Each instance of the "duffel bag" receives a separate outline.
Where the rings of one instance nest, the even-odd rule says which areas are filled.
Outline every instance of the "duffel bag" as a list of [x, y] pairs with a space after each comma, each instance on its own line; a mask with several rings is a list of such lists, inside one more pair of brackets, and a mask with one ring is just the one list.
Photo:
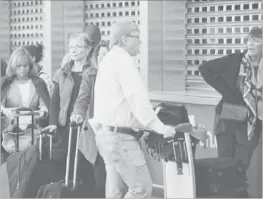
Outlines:
[[227, 192], [229, 190], [244, 186], [247, 186], [246, 171], [244, 167], [240, 161], [234, 158], [226, 157], [218, 157], [220, 158], [215, 158], [199, 159], [195, 160], [195, 164], [196, 186], [196, 191], [198, 196], [202, 196], [204, 197], [210, 195], [216, 195]]

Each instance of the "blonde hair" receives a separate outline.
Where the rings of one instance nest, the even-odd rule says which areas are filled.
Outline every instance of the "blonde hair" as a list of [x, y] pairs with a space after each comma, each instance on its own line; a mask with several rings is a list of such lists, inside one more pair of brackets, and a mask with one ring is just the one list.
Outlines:
[[92, 46], [92, 40], [91, 42], [87, 33], [82, 32], [80, 33], [74, 33], [70, 34], [68, 39], [68, 43], [72, 40], [70, 39], [76, 38], [83, 39], [83, 40], [87, 46]]
[[15, 71], [17, 66], [22, 65], [29, 65], [29, 71], [28, 75], [29, 77], [36, 76], [37, 74], [34, 66], [34, 62], [29, 52], [23, 47], [18, 47], [11, 55], [10, 59], [9, 60], [6, 72], [6, 76], [12, 77], [16, 75], [16, 73]]

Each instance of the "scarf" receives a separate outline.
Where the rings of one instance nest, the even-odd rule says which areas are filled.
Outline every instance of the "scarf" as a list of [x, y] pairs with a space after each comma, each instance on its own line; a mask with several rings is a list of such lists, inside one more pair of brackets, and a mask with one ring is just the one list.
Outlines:
[[239, 76], [240, 78], [240, 84], [239, 84], [242, 95], [246, 104], [249, 108], [247, 130], [247, 135], [249, 140], [251, 139], [254, 133], [255, 128], [257, 119], [258, 117], [261, 121], [262, 119], [262, 91], [263, 79], [262, 81], [263, 74], [263, 70], [262, 57], [259, 66], [254, 66], [251, 62], [250, 57], [246, 54], [245, 54], [241, 61], [240, 68]]

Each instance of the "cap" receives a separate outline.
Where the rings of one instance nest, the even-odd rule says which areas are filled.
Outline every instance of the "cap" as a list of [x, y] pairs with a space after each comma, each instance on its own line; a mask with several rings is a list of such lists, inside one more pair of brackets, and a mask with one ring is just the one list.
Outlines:
[[110, 36], [110, 46], [114, 45], [119, 42], [119, 41], [122, 37], [123, 36], [129, 35], [131, 32], [135, 31], [139, 31], [139, 29], [137, 25], [134, 21], [124, 20], [120, 21], [119, 21], [114, 24], [113, 24]]
[[99, 44], [101, 40], [101, 33], [99, 27], [95, 25], [88, 25], [84, 30], [84, 32], [88, 34], [89, 39], [93, 42], [95, 42], [95, 45]]

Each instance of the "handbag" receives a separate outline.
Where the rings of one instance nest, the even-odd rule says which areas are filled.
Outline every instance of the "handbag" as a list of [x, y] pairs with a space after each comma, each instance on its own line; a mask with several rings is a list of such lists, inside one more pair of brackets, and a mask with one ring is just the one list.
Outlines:
[[224, 102], [223, 105], [221, 113], [221, 118], [223, 119], [239, 121], [246, 121], [248, 117], [248, 107], [241, 105], [232, 104], [230, 103]]

